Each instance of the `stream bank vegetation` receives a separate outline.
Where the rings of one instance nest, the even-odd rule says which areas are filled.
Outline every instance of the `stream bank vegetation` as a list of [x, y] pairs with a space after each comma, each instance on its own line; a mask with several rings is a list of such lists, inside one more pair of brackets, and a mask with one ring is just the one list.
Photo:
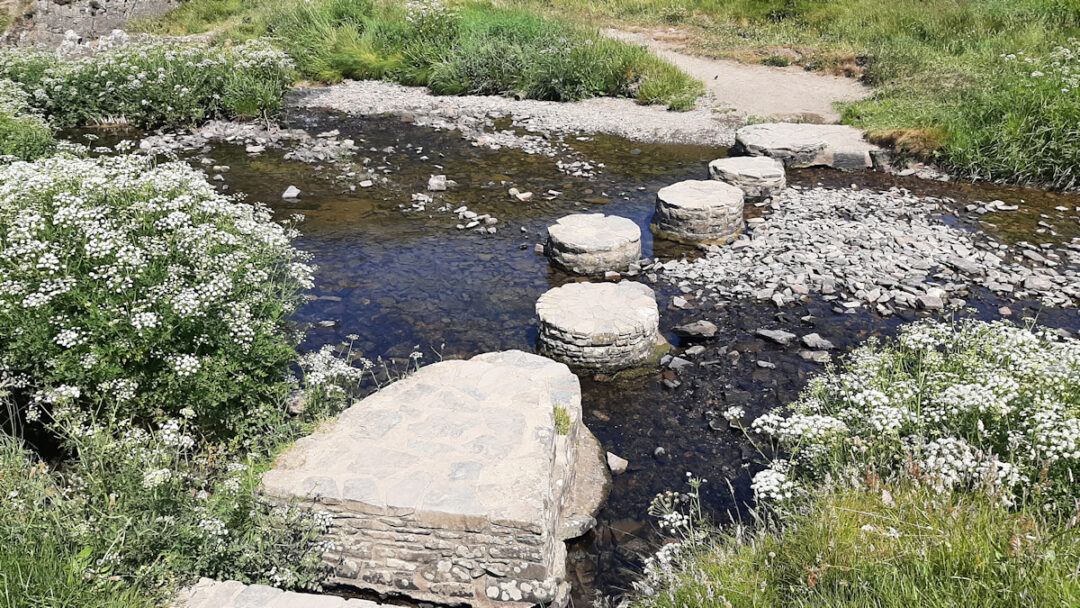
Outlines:
[[[956, 322], [926, 321], [907, 326], [896, 341], [869, 343], [850, 354], [843, 371], [833, 368], [812, 381], [800, 399], [781, 412], [765, 414], [743, 430], [767, 452], [780, 455], [754, 476], [752, 486], [759, 502], [754, 522], [716, 530], [703, 521], [696, 496], [699, 480], [691, 479], [690, 499], [677, 504], [670, 496], [658, 496], [653, 509], [663, 530], [675, 538], [647, 562], [646, 577], [638, 586], [636, 605], [660, 608], [691, 605], [740, 606], [1072, 606], [1080, 593], [1080, 342], [1034, 327], [966, 320]], [[736, 407], [725, 414], [734, 422], [743, 418]]]
[[438, 95], [490, 94], [542, 100], [571, 101], [600, 96], [632, 97], [642, 103], [662, 103], [674, 109], [690, 109], [704, 91], [703, 84], [641, 48], [602, 36], [596, 29], [552, 16], [541, 16], [530, 11], [481, 1], [444, 3], [439, 0], [396, 2], [380, 0], [248, 0], [191, 0], [164, 17], [141, 24], [142, 29], [157, 34], [180, 35], [213, 32], [215, 39], [236, 41], [267, 37], [291, 55], [304, 79], [330, 83], [347, 79], [385, 79], [408, 85], [427, 86]]
[[875, 90], [870, 99], [842, 106], [843, 121], [869, 130], [871, 136], [913, 157], [934, 160], [959, 176], [1065, 188], [1080, 187], [1080, 92], [1073, 83], [1078, 72], [1076, 38], [1080, 38], [1080, 6], [1069, 0], [747, 0], [610, 0], [586, 3], [570, 0], [506, 0], [508, 5], [614, 27], [641, 26], [663, 29], [663, 37], [681, 36], [689, 47], [702, 54], [780, 66], [793, 65], [862, 79]]
[[316, 589], [324, 574], [319, 539], [327, 523], [308, 511], [265, 504], [257, 499], [256, 487], [276, 452], [370, 385], [376, 365], [353, 353], [350, 345], [299, 355], [296, 348], [301, 336], [289, 318], [313, 279], [308, 256], [292, 246], [297, 230], [272, 220], [269, 209], [222, 195], [198, 171], [181, 162], [157, 164], [142, 155], [114, 154], [90, 158], [85, 150], [62, 145], [54, 157], [0, 166], [0, 334], [0, 527], [0, 607], [9, 608], [55, 606], [122, 607], [162, 605], [173, 590], [202, 576], [272, 584], [283, 588]]

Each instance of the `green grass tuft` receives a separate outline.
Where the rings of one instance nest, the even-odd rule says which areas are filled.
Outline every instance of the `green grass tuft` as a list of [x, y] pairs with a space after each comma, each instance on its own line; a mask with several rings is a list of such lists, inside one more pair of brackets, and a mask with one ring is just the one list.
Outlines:
[[429, 86], [438, 95], [480, 94], [502, 95], [541, 100], [571, 101], [600, 96], [631, 97], [642, 103], [664, 104], [675, 110], [690, 109], [705, 89], [702, 84], [642, 48], [608, 38], [593, 28], [524, 10], [479, 1], [444, 5], [434, 0], [408, 5], [376, 0], [291, 0], [269, 3], [264, 0], [249, 3], [244, 10], [224, 0], [193, 0], [163, 18], [140, 25], [149, 32], [188, 33], [215, 30], [220, 38], [236, 40], [268, 36], [289, 53], [304, 78], [331, 83], [347, 79], [385, 79], [409, 85]]

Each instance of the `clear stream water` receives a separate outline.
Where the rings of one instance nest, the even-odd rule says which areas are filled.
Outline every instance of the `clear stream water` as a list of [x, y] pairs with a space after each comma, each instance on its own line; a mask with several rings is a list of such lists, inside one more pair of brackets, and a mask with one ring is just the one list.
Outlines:
[[[720, 147], [640, 144], [602, 135], [571, 143], [587, 158], [607, 165], [593, 178], [568, 177], [558, 171], [552, 158], [506, 149], [495, 151], [473, 147], [454, 132], [437, 132], [389, 118], [361, 119], [314, 113], [289, 118], [287, 126], [316, 133], [335, 128], [356, 141], [372, 167], [386, 167], [389, 183], [351, 192], [327, 179], [341, 170], [282, 160], [282, 150], [249, 157], [241, 146], [219, 145], [205, 155], [232, 168], [225, 175], [229, 190], [271, 205], [281, 217], [303, 212], [301, 248], [315, 254], [316, 285], [296, 320], [312, 325], [303, 348], [313, 349], [358, 335], [355, 345], [366, 357], [405, 358], [418, 345], [425, 354], [424, 363], [444, 358], [466, 358], [489, 350], [535, 348], [534, 303], [545, 290], [575, 279], [552, 269], [534, 250], [551, 222], [571, 212], [590, 211], [626, 216], [642, 226], [644, 255], [663, 259], [697, 255], [695, 250], [652, 240], [648, 227], [657, 189], [679, 180], [705, 177], [707, 162], [727, 153]], [[661, 369], [632, 377], [582, 377], [584, 421], [608, 450], [630, 460], [629, 472], [616, 477], [597, 529], [572, 545], [569, 562], [577, 606], [591, 603], [594, 593], [617, 594], [628, 587], [640, 565], [638, 556], [662, 541], [648, 521], [647, 506], [656, 492], [683, 490], [686, 471], [705, 477], [704, 502], [713, 517], [723, 520], [750, 499], [749, 480], [757, 454], [741, 435], [713, 416], [731, 404], [743, 405], [754, 416], [794, 399], [808, 378], [822, 368], [751, 335], [760, 326], [779, 327], [801, 335], [814, 330], [846, 350], [873, 336], [891, 335], [901, 323], [917, 318], [915, 312], [884, 319], [873, 313], [839, 314], [819, 298], [781, 311], [770, 303], [738, 302], [719, 308], [680, 310], [669, 305], [677, 290], [662, 282], [654, 285], [661, 308], [661, 330], [678, 346], [670, 328], [701, 317], [715, 322], [721, 330], [700, 359], [718, 362], [681, 375], [678, 389], [664, 388]], [[802, 170], [789, 173], [790, 184], [884, 189], [896, 184], [920, 194], [957, 198], [956, 210], [941, 219], [988, 232], [1004, 242], [1066, 242], [1080, 233], [1074, 210], [1080, 197], [1019, 188], [931, 182], [872, 173], [850, 174], [824, 170]], [[434, 210], [444, 204], [498, 217], [496, 235], [457, 230], [457, 215]], [[403, 212], [413, 193], [425, 192], [429, 175], [444, 173], [460, 185], [436, 196], [426, 213]], [[1018, 315], [1037, 303], [1004, 302], [984, 292], [968, 298], [980, 318], [997, 318], [997, 308], [1008, 303]], [[973, 217], [962, 210], [966, 202], [996, 199], [1021, 206], [1018, 212]], [[1078, 332], [1080, 319], [1076, 311], [1041, 310], [1040, 322]], [[526, 204], [507, 196], [510, 186], [537, 194]], [[298, 202], [283, 201], [280, 194], [291, 184], [304, 191]], [[1058, 227], [1059, 237], [1038, 232], [1043, 219]], [[735, 364], [717, 352], [721, 346], [742, 354]], [[550, 201], [541, 197], [550, 189], [563, 193]], [[759, 367], [756, 360], [773, 362], [775, 369]], [[809, 314], [816, 318], [810, 324], [799, 319]]]

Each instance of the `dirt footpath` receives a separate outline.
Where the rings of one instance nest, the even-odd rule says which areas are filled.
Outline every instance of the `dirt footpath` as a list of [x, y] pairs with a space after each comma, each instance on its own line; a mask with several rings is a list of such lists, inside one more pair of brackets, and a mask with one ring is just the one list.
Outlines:
[[840, 116], [833, 106], [834, 102], [854, 101], [868, 97], [872, 91], [853, 79], [810, 72], [796, 66], [782, 68], [740, 63], [732, 60], [717, 60], [682, 53], [679, 43], [642, 31], [605, 30], [606, 35], [628, 42], [646, 46], [657, 55], [704, 82], [711, 98], [706, 102], [718, 109], [729, 109], [742, 119], [753, 117], [772, 120], [834, 123], [839, 121]]

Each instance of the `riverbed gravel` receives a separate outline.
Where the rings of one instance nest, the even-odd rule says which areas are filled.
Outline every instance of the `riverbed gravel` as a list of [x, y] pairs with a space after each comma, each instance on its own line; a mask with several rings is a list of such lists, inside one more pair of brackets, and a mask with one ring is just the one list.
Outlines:
[[[741, 120], [708, 107], [685, 112], [671, 112], [660, 106], [640, 105], [629, 99], [599, 98], [570, 103], [516, 99], [498, 96], [435, 96], [427, 89], [377, 81], [350, 81], [329, 87], [300, 89], [290, 94], [289, 105], [300, 108], [325, 108], [360, 116], [394, 115], [419, 125], [459, 131], [467, 138], [482, 145], [497, 145], [526, 148], [541, 147], [561, 136], [582, 133], [616, 135], [630, 140], [649, 143], [683, 143], [722, 146], [733, 145], [735, 128], [741, 125]], [[509, 119], [514, 129], [493, 130], [498, 119]]]
[[731, 245], [709, 247], [705, 258], [668, 261], [661, 265], [663, 275], [674, 282], [699, 289], [706, 299], [756, 298], [784, 306], [815, 292], [844, 310], [871, 308], [888, 315], [902, 308], [942, 309], [951, 303], [961, 305], [975, 287], [983, 287], [1006, 299], [1035, 299], [1054, 306], [1074, 307], [1080, 304], [1080, 245], [1073, 243], [1039, 246], [1027, 243], [1006, 244], [966, 226], [947, 224], [941, 216], [951, 213], [942, 199], [921, 197], [901, 189], [878, 192], [861, 190], [791, 187], [771, 202], [762, 222], [751, 223], [751, 230]]

